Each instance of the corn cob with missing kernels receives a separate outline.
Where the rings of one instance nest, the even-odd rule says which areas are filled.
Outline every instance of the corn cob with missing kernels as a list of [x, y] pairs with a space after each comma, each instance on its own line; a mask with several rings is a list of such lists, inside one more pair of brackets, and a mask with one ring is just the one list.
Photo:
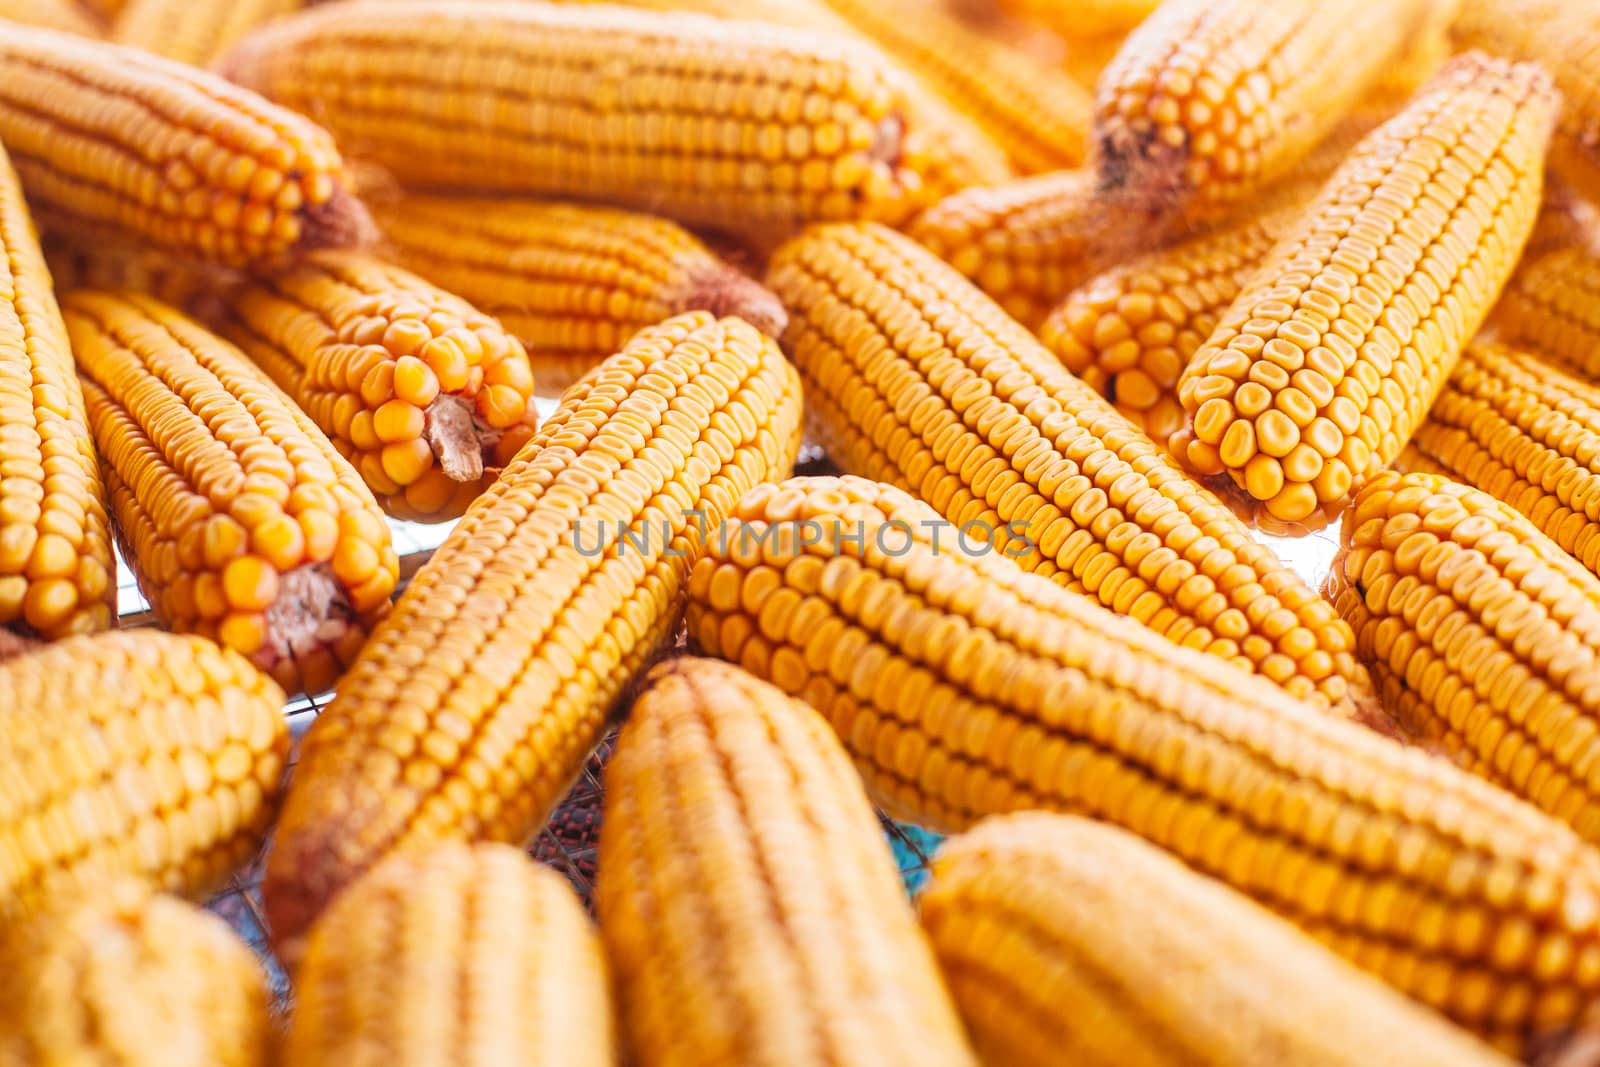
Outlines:
[[0, 0], [0, 20], [92, 37], [102, 37], [104, 26], [77, 0]]
[[1570, 246], [1524, 263], [1511, 280], [1500, 303], [1495, 308], [1492, 322], [1497, 338], [1537, 352], [1551, 362], [1590, 382], [1600, 376], [1600, 251]]
[[690, 577], [689, 635], [706, 651], [739, 664], [822, 711], [845, 742], [876, 799], [890, 814], [935, 829], [960, 829], [988, 814], [1043, 808], [1089, 815], [1133, 831], [1263, 902], [1359, 965], [1510, 1051], [1570, 1027], [1600, 993], [1600, 857], [1560, 823], [1442, 760], [1323, 714], [1224, 662], [1182, 649], [970, 543], [963, 548], [926, 505], [887, 485], [846, 478], [798, 479], [746, 495], [723, 537], [711, 541]]
[[144, 630], [73, 638], [0, 662], [0, 693], [6, 694], [5, 729], [0, 731], [0, 764], [9, 769], [0, 784], [0, 926], [78, 893], [93, 891], [112, 875], [130, 874], [166, 890], [201, 899], [256, 853], [270, 822], [289, 744], [281, 690], [242, 658], [200, 639]]
[[672, 221], [649, 215], [586, 204], [506, 198], [473, 198], [407, 194], [387, 203], [378, 198], [373, 206], [384, 235], [386, 254], [493, 316], [525, 345], [538, 393], [554, 396], [621, 347], [635, 332], [684, 312], [698, 310], [739, 317], [771, 336], [780, 336], [788, 318], [776, 296], [717, 256], [696, 237]]
[[1476, 53], [1459, 56], [1403, 111], [1364, 140], [1268, 258], [1184, 372], [1178, 391], [1190, 423], [1171, 440], [1174, 454], [1199, 474], [1231, 479], [1241, 503], [1269, 525], [1318, 525], [1337, 512], [1355, 489], [1398, 457], [1507, 280], [1539, 210], [1543, 154], [1559, 101], [1546, 74], [1533, 64], [1513, 64]]
[[212, 323], [296, 402], [358, 472], [388, 514], [422, 522], [458, 517], [531, 436], [538, 419], [532, 402], [534, 378], [523, 345], [491, 317], [412, 274], [361, 252], [316, 253], [291, 269], [257, 277], [219, 295]]
[[120, 237], [210, 262], [234, 266], [278, 261], [311, 249], [348, 245], [362, 238], [367, 224], [364, 210], [348, 191], [339, 156], [329, 135], [310, 121], [212, 75], [133, 49], [25, 27], [9, 27], [0, 38], [0, 139], [10, 151], [38, 223], [89, 245]]
[[975, 1065], [952, 1003], [903, 893], [886, 840], [845, 752], [817, 713], [768, 684], [723, 663], [683, 657], [655, 668], [623, 728], [607, 771], [596, 905], [616, 984], [630, 1059], [642, 1067], [698, 1067], [705, 1064], [739, 1064], [743, 1067]]
[[398, 560], [381, 513], [359, 477], [315, 426], [239, 351], [148, 296], [81, 290], [66, 297], [64, 309], [123, 550], [162, 626], [209, 637], [252, 658], [291, 692], [317, 693], [328, 687], [359, 650], [372, 626], [386, 613], [398, 576]]
[[1245, 898], [1125, 832], [1085, 819], [1040, 812], [993, 818], [942, 847], [933, 866], [933, 884], [919, 897], [920, 913], [986, 1067], [1049, 1067], [1064, 1063], [1092, 1067], [1445, 1067], [1512, 1067], [1511, 1062], [1327, 951]]
[[535, 1067], [613, 1067], [613, 1024], [605, 962], [588, 917], [565, 879], [508, 845], [447, 843], [384, 861], [342, 894], [312, 930], [304, 960], [295, 973], [296, 1003], [283, 1059], [300, 1067]]
[[[389, 4], [329, 5], [279, 22], [250, 36], [224, 64], [232, 77], [314, 117], [406, 184], [594, 199], [770, 241], [814, 219], [869, 218], [892, 222], [984, 174], [984, 145], [932, 140], [918, 112], [922, 101], [914, 85], [874, 49], [840, 37], [754, 23], [614, 7], [517, 2], [416, 0]], [[455, 57], [450, 64], [417, 63], [422, 45]], [[407, 88], [398, 94], [372, 91], [400, 80]]]
[[815, 229], [778, 250], [767, 279], [792, 312], [785, 346], [801, 371], [813, 437], [842, 469], [915, 491], [956, 527], [975, 524], [970, 536], [989, 540], [1023, 566], [1092, 596], [1176, 642], [1203, 649], [1264, 674], [1296, 694], [1352, 713], [1368, 694], [1364, 673], [1352, 656], [1353, 638], [1332, 611], [1212, 496], [1184, 476], [1156, 447], [960, 276], [906, 238], [875, 226], [839, 224]]
[[1600, 387], [1566, 376], [1532, 356], [1508, 348], [1478, 344], [1470, 347], [1396, 466], [1404, 470], [1447, 475], [1485, 491], [1528, 517], [1536, 527], [1591, 571], [1600, 575], [1600, 475], [1595, 472], [1595, 457], [1600, 454]]
[[1428, 0], [1358, 0], [1352, 4], [1330, 5], [1317, 0], [1171, 0], [1134, 30], [1096, 87], [1094, 142], [1101, 189], [1131, 211], [1148, 213], [1156, 229], [1217, 222], [1292, 169], [1357, 104], [1428, 19]]
[[542, 824], [602, 735], [608, 714], [632, 678], [673, 634], [691, 554], [703, 533], [716, 530], [734, 501], [758, 482], [788, 474], [800, 446], [800, 384], [775, 343], [742, 321], [696, 311], [647, 330], [565, 393], [561, 405], [421, 569], [309, 733], [268, 864], [264, 895], [276, 945], [292, 959], [304, 928], [339, 890], [390, 851], [440, 838], [521, 842]]
[[164, 1067], [267, 1067], [272, 1028], [269, 992], [260, 962], [222, 919], [178, 900], [158, 895], [133, 880], [115, 880], [86, 894], [55, 901], [49, 913], [9, 934], [0, 955], [0, 1067], [160, 1064]]
[[290, 14], [304, 6], [304, 0], [129, 0], [111, 28], [110, 39], [120, 44], [138, 47], [163, 56], [199, 67], [207, 66], [251, 30], [275, 18]]
[[1487, 494], [1437, 475], [1384, 472], [1357, 496], [1343, 529], [1340, 554], [1332, 564], [1327, 593], [1357, 634], [1358, 650], [1391, 710], [1412, 734], [1435, 745], [1462, 765], [1563, 820], [1590, 842], [1600, 842], [1600, 787], [1594, 780], [1600, 746], [1596, 694], [1600, 692], [1600, 582], [1528, 520]]
[[0, 147], [0, 630], [21, 629], [49, 638], [108, 628], [115, 600], [110, 530], [106, 501], [67, 335], [20, 186], [4, 151]]

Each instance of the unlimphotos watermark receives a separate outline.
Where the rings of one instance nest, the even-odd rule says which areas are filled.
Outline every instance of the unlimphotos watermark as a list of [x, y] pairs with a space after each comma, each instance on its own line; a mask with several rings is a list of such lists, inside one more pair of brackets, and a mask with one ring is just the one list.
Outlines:
[[645, 556], [684, 557], [692, 553], [683, 545], [690, 531], [698, 535], [695, 541], [722, 554], [801, 551], [815, 547], [838, 552], [866, 552], [870, 548], [890, 558], [904, 557], [919, 544], [937, 554], [951, 553], [977, 558], [997, 552], [1012, 558], [1026, 556], [1036, 548], [1023, 521], [1012, 521], [999, 526], [979, 520], [958, 525], [943, 519], [913, 522], [897, 519], [882, 521], [797, 519], [758, 524], [726, 520], [713, 527], [704, 509], [688, 509], [682, 514], [689, 522], [675, 524], [667, 520], [633, 523], [577, 519], [572, 528], [572, 543], [579, 555], [592, 559], [613, 552], [620, 557], [632, 552]]

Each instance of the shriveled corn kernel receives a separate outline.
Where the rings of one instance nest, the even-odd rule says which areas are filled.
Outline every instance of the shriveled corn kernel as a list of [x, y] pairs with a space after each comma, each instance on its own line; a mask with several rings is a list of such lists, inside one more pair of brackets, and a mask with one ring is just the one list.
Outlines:
[[1527, 519], [1487, 494], [1441, 476], [1384, 472], [1356, 497], [1329, 579], [1328, 594], [1357, 633], [1358, 648], [1388, 704], [1410, 733], [1433, 744], [1465, 766], [1573, 826], [1584, 839], [1600, 843], [1600, 787], [1590, 781], [1600, 753], [1600, 716], [1594, 697], [1600, 690], [1600, 581]]
[[106, 499], [66, 331], [17, 177], [0, 147], [0, 630], [24, 630], [48, 638], [106, 629], [110, 625], [115, 599], [110, 528], [106, 511]]
[[110, 39], [120, 44], [138, 47], [159, 55], [199, 67], [207, 66], [251, 30], [275, 18], [293, 13], [304, 6], [304, 0], [129, 0], [111, 27]]
[[391, 850], [445, 837], [522, 842], [541, 824], [598, 741], [614, 701], [673, 632], [691, 554], [702, 536], [716, 533], [733, 500], [764, 479], [786, 476], [799, 449], [800, 385], [775, 343], [741, 320], [696, 311], [649, 329], [567, 391], [561, 405], [421, 569], [309, 733], [268, 865], [264, 895], [276, 944], [291, 958], [307, 925], [339, 890]]
[[1554, 363], [1590, 381], [1600, 375], [1600, 249], [1571, 247], [1556, 250], [1529, 262], [1515, 273], [1494, 313], [1493, 324], [1500, 339], [1536, 351]]
[[[915, 491], [967, 538], [989, 541], [1023, 567], [1075, 586], [1157, 631], [1255, 670], [1274, 672], [1292, 693], [1350, 712], [1368, 696], [1365, 674], [1352, 656], [1353, 638], [1334, 613], [1212, 496], [1184, 476], [1157, 448], [980, 293], [911, 240], [880, 227], [843, 224], [817, 228], [777, 251], [767, 281], [792, 311], [785, 345], [802, 373], [813, 436], [842, 469]], [[1265, 631], [1261, 621], [1282, 609], [1291, 622], [1280, 630]]]
[[[993, 146], [941, 136], [950, 124], [923, 119], [930, 101], [887, 59], [865, 44], [822, 33], [680, 13], [526, 2], [406, 0], [390, 4], [325, 6], [259, 30], [235, 51], [225, 67], [234, 79], [288, 105], [309, 111], [405, 184], [605, 200], [768, 241], [815, 219], [870, 218], [894, 223], [957, 187], [998, 176], [984, 164]], [[421, 42], [454, 58], [449, 64], [416, 62]], [[809, 136], [834, 125], [842, 137]]]
[[[1272, 253], [1184, 372], [1178, 392], [1191, 424], [1172, 439], [1173, 452], [1202, 476], [1227, 474], [1259, 519], [1269, 526], [1319, 526], [1344, 505], [1348, 492], [1397, 458], [1504, 285], [1539, 210], [1543, 153], [1559, 101], [1547, 76], [1538, 67], [1469, 54], [1455, 58], [1402, 112], [1365, 139]], [[1322, 418], [1338, 429], [1337, 445], [1313, 479], [1298, 470], [1251, 478], [1248, 467], [1264, 456], [1280, 464]], [[1233, 422], [1253, 421], [1258, 451], [1244, 463], [1223, 460], [1218, 448]], [[1254, 416], [1244, 413], [1241, 392], [1256, 383], [1272, 395], [1272, 407]], [[1302, 374], [1313, 388], [1294, 384]]]
[[[989, 552], [957, 546], [947, 530], [935, 549], [938, 514], [900, 490], [861, 479], [800, 479], [753, 491], [740, 502], [725, 535], [709, 544], [690, 577], [689, 634], [700, 647], [773, 682], [822, 711], [845, 742], [875, 797], [891, 814], [936, 829], [960, 829], [988, 814], [1043, 808], [1085, 814], [1128, 829], [1261, 901], [1368, 970], [1510, 1050], [1569, 1027], [1600, 992], [1600, 856], [1561, 823], [1439, 759], [1323, 714], [1217, 658], [1181, 648]], [[1502, 951], [1490, 952], [1498, 930], [1517, 933]]]
[[[707, 310], [718, 316], [736, 315], [772, 336], [780, 335], [788, 317], [776, 297], [736, 268], [716, 257], [698, 238], [674, 222], [654, 216], [593, 205], [501, 197], [479, 198], [408, 194], [391, 200], [375, 199], [374, 206], [389, 255], [494, 317], [526, 347], [533, 377], [513, 373], [521, 361], [505, 361], [485, 370], [489, 384], [554, 396], [614, 352], [640, 330], [686, 311]], [[437, 380], [420, 360], [402, 358], [396, 366], [395, 391], [409, 402], [426, 405], [438, 388]]]
[[139, 630], [70, 638], [0, 663], [0, 691], [8, 695], [4, 730], [0, 730], [0, 763], [10, 769], [0, 780], [0, 924], [76, 894], [94, 892], [111, 875], [130, 874], [168, 891], [202, 899], [256, 853], [270, 822], [290, 739], [281, 712], [284, 692], [239, 656], [202, 639]]
[[[421, 522], [456, 518], [530, 437], [537, 421], [532, 399], [532, 376], [522, 344], [493, 318], [415, 275], [360, 252], [322, 252], [287, 270], [258, 277], [223, 294], [214, 317], [217, 327], [293, 398], [362, 474], [388, 514]], [[408, 489], [436, 469], [457, 486], [433, 512], [421, 511]], [[492, 372], [501, 383], [492, 421], [487, 414], [484, 382]]]
[[[372, 495], [321, 432], [239, 351], [149, 296], [80, 290], [65, 299], [66, 318], [124, 552], [163, 627], [202, 634], [246, 653], [290, 692], [319, 692], [332, 684], [372, 626], [384, 615], [399, 574], [397, 557]], [[313, 515], [312, 525], [331, 520], [341, 531], [336, 549], [308, 539], [301, 524]], [[339, 571], [336, 557], [359, 546], [375, 563], [357, 578]], [[205, 577], [217, 582], [203, 598], [197, 584]]]
[[1358, 0], [1334, 6], [1317, 0], [1171, 0], [1133, 31], [1096, 86], [1094, 135], [1101, 190], [1154, 217], [1158, 228], [1217, 222], [1273, 182], [1287, 175], [1364, 95], [1423, 24], [1431, 6], [1426, 0]]
[[[840, 743], [818, 713], [770, 685], [722, 662], [682, 657], [656, 667], [631, 712], [608, 767], [599, 859], [606, 873], [597, 886], [597, 911], [613, 968], [630, 1060], [642, 1067], [697, 1067], [710, 1063], [765, 1067], [801, 1065], [976, 1065], [948, 993], [907, 902], [880, 824]], [[694, 848], [685, 849], [683, 836], [693, 826]], [[689, 936], [662, 938], [663, 929]]]
[[1073, 816], [1027, 813], [993, 818], [942, 846], [933, 866], [933, 884], [919, 896], [919, 912], [973, 1038], [987, 1067], [1049, 1067], [1064, 1063], [1093, 1067], [1233, 1067], [1240, 1064], [1345, 1067], [1440, 1065], [1513, 1067], [1508, 1060], [1338, 957], [1244, 897], [1120, 829]]
[[0, 0], [0, 19], [13, 23], [39, 26], [53, 30], [77, 34], [88, 37], [100, 37], [103, 31], [101, 23], [77, 0]]
[[82, 895], [70, 895], [53, 903], [50, 912], [10, 932], [0, 958], [0, 1063], [10, 1067], [159, 1064], [163, 1067], [267, 1067], [272, 1036], [271, 999], [260, 962], [222, 919], [185, 902], [156, 894], [135, 880], [115, 879]]
[[295, 976], [296, 1004], [285, 1046], [285, 1061], [304, 1067], [433, 1067], [446, 1063], [459, 1067], [611, 1067], [615, 1063], [612, 1014], [604, 959], [589, 920], [565, 879], [508, 845], [447, 843], [388, 859], [352, 885], [314, 926]]
[[329, 135], [309, 120], [211, 74], [135, 49], [22, 26], [9, 26], [0, 40], [0, 137], [10, 152], [40, 226], [67, 234], [86, 246], [117, 237], [223, 265], [252, 265], [281, 260], [309, 249], [347, 245], [363, 238], [368, 226], [364, 209], [346, 188], [342, 163]]

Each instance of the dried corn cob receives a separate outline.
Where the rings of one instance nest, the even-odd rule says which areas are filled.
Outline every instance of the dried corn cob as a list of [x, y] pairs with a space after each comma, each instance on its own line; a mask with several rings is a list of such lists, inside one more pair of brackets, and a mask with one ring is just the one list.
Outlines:
[[1600, 452], [1600, 387], [1564, 375], [1530, 355], [1499, 346], [1472, 345], [1398, 464], [1407, 470], [1444, 474], [1480, 488], [1527, 516], [1538, 529], [1594, 573], [1600, 573], [1600, 476], [1593, 461]]
[[109, 627], [115, 598], [110, 532], [105, 497], [66, 333], [20, 186], [4, 152], [0, 147], [0, 629], [25, 628], [48, 638]]
[[283, 1058], [296, 1066], [389, 1067], [528, 1067], [534, 1065], [613, 1067], [613, 1026], [604, 959], [587, 915], [564, 879], [507, 845], [450, 843], [385, 861], [350, 887], [314, 927], [296, 977], [296, 1006]]
[[1472, 770], [1570, 824], [1587, 841], [1600, 841], [1600, 788], [1590, 782], [1600, 751], [1600, 721], [1593, 696], [1600, 683], [1600, 582], [1520, 514], [1487, 494], [1436, 475], [1382, 472], [1357, 496], [1329, 577], [1328, 595], [1357, 633], [1358, 649], [1391, 709], [1411, 734], [1429, 741]]
[[1344, 707], [1367, 696], [1364, 674], [1352, 655], [1353, 638], [1331, 610], [1264, 547], [1217, 500], [1185, 477], [1162, 453], [988, 300], [906, 238], [872, 225], [835, 225], [816, 229], [777, 252], [768, 279], [792, 312], [786, 345], [801, 372], [814, 437], [843, 469], [916, 491], [950, 522], [974, 529], [1025, 567], [1082, 590], [1177, 642], [1206, 650], [1262, 673], [1301, 696]]
[[740, 320], [695, 311], [645, 331], [566, 393], [559, 408], [421, 570], [309, 733], [268, 866], [265, 897], [276, 943], [292, 957], [301, 931], [337, 891], [392, 849], [436, 838], [521, 841], [542, 823], [602, 734], [607, 715], [628, 682], [672, 633], [691, 551], [705, 531], [716, 529], [734, 500], [756, 483], [788, 473], [799, 447], [800, 385], [774, 342]]
[[1119, 829], [1071, 816], [1029, 813], [990, 819], [940, 849], [932, 885], [919, 897], [922, 918], [965, 1019], [987, 1067], [1229, 1067], [1292, 1064], [1302, 1067], [1415, 1067], [1422, 1064], [1512, 1067], [1511, 1062], [1327, 951], [1245, 898]]
[[133, 49], [35, 29], [10, 26], [0, 38], [0, 138], [8, 147], [39, 224], [92, 245], [114, 235], [224, 265], [269, 262], [312, 248], [348, 245], [362, 237], [366, 224], [364, 210], [345, 187], [341, 161], [328, 135], [308, 120], [204, 72]]
[[1160, 0], [1004, 0], [999, 6], [1010, 15], [1038, 24], [1071, 40], [1079, 38], [1099, 38], [1130, 33], [1160, 7]]
[[1577, 247], [1556, 250], [1523, 266], [1513, 278], [1495, 312], [1493, 321], [1499, 337], [1508, 342], [1531, 348], [1554, 363], [1590, 381], [1600, 376], [1600, 252]]
[[702, 310], [739, 317], [772, 336], [780, 336], [788, 318], [776, 296], [716, 256], [700, 240], [675, 223], [649, 215], [590, 205], [520, 199], [406, 195], [389, 203], [374, 203], [390, 252], [400, 262], [494, 316], [526, 346], [538, 392], [555, 396], [643, 329], [685, 311]]
[[1177, 647], [1084, 599], [937, 529], [937, 514], [904, 492], [862, 479], [801, 479], [752, 491], [691, 572], [689, 632], [700, 646], [802, 697], [831, 720], [880, 802], [893, 814], [932, 828], [959, 829], [988, 814], [1048, 808], [1090, 815], [1129, 829], [1267, 904], [1362, 967], [1509, 1049], [1569, 1026], [1600, 992], [1600, 856], [1556, 821], [1442, 760], [1322, 714], [1218, 659]]
[[[684, 658], [657, 667], [624, 726], [607, 773], [597, 903], [632, 1061], [643, 1067], [696, 1067], [709, 1063], [765, 1067], [801, 1065], [975, 1065], [948, 993], [904, 896], [883, 832], [844, 750], [815, 711], [726, 663]], [[683, 847], [687, 826], [693, 826], [694, 848]]]
[[201, 634], [249, 656], [289, 691], [319, 692], [331, 684], [387, 610], [398, 575], [398, 561], [381, 514], [358, 476], [314, 425], [237, 350], [148, 296], [82, 290], [67, 296], [64, 308], [124, 553], [163, 627]]
[[532, 373], [522, 344], [485, 313], [410, 273], [359, 252], [323, 252], [272, 276], [261, 276], [225, 294], [215, 319], [218, 329], [274, 380], [331, 440], [341, 455], [355, 467], [388, 514], [424, 522], [458, 517], [531, 436], [536, 422]]
[[1300, 207], [1289, 207], [1117, 266], [1086, 282], [1050, 313], [1038, 331], [1041, 342], [1070, 370], [1110, 402], [1163, 448], [1185, 421], [1176, 389], [1182, 372], [1275, 244], [1300, 218]]
[[1469, 54], [1458, 57], [1401, 113], [1365, 139], [1272, 253], [1185, 371], [1178, 390], [1190, 424], [1171, 440], [1174, 453], [1201, 475], [1228, 475], [1245, 502], [1270, 523], [1314, 525], [1340, 508], [1354, 488], [1396, 459], [1500, 292], [1532, 227], [1540, 202], [1542, 160], [1558, 99], [1540, 68]]
[[[327, 121], [332, 130], [405, 183], [600, 199], [768, 240], [813, 219], [865, 217], [892, 222], [985, 173], [983, 144], [933, 143], [912, 104], [915, 89], [876, 51], [841, 38], [761, 24], [603, 6], [418, 0], [390, 4], [331, 5], [279, 22], [250, 36], [226, 65], [235, 79]], [[449, 64], [417, 63], [419, 41], [453, 56]], [[372, 93], [373, 84], [404, 83], [404, 93]]]
[[111, 39], [120, 44], [135, 46], [166, 57], [202, 67], [220, 56], [250, 30], [275, 18], [290, 14], [304, 6], [304, 0], [129, 0], [112, 27]]
[[256, 852], [270, 820], [288, 746], [281, 690], [238, 656], [200, 639], [142, 630], [71, 638], [0, 663], [0, 692], [7, 694], [6, 728], [0, 731], [0, 765], [9, 769], [0, 786], [0, 920], [32, 913], [68, 894], [97, 886], [110, 874], [134, 874], [170, 891], [203, 897]]
[[0, 20], [46, 28], [91, 37], [100, 37], [104, 31], [101, 25], [77, 0], [0, 0]]
[[114, 880], [88, 894], [56, 902], [50, 913], [10, 934], [0, 972], [0, 1063], [8, 1067], [160, 1064], [164, 1067], [266, 1067], [271, 1033], [270, 997], [260, 962], [220, 918], [173, 898], [157, 895], [135, 880]]
[[1097, 84], [1094, 134], [1101, 188], [1137, 211], [1148, 212], [1157, 226], [1218, 222], [1269, 184], [1283, 177], [1358, 103], [1426, 20], [1427, 0], [1357, 0], [1353, 4], [1331, 5], [1318, 0], [1170, 0], [1133, 32]]

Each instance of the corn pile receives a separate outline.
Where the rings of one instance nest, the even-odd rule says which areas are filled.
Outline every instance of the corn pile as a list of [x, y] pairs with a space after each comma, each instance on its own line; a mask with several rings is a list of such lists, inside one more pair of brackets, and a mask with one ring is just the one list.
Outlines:
[[[0, 0], [0, 1067], [616, 1067], [1114, 1067], [1578, 1067], [1600, 1046], [1600, 8], [1552, 0]], [[950, 833], [914, 903], [902, 844]], [[407, 551], [414, 522], [446, 523], [432, 552]], [[197, 906], [227, 887], [237, 930]], [[116, 603], [120, 563], [149, 609]], [[578, 780], [594, 806], [560, 806]]]

